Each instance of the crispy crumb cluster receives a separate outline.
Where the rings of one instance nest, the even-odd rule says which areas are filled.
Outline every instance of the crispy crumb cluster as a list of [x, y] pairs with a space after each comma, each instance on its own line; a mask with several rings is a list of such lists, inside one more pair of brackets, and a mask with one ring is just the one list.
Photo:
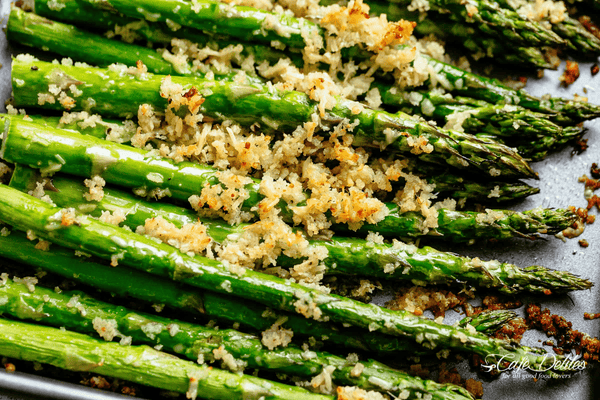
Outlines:
[[548, 309], [542, 309], [539, 305], [531, 303], [526, 308], [526, 321], [529, 326], [534, 329], [538, 329], [544, 332], [549, 336], [555, 338], [557, 342], [553, 349], [558, 354], [562, 354], [575, 350], [576, 354], [581, 354], [585, 361], [598, 361], [600, 354], [600, 340], [578, 331], [572, 329], [572, 323], [568, 321], [563, 317], [555, 314], [551, 314]]
[[[310, 285], [318, 285], [323, 277], [322, 260], [327, 257], [327, 250], [310, 246], [305, 236], [290, 225], [301, 225], [309, 236], [330, 234], [331, 223], [347, 224], [350, 229], [359, 229], [364, 223], [375, 224], [386, 216], [390, 210], [374, 194], [390, 192], [399, 187], [394, 199], [402, 212], [417, 211], [425, 216], [422, 228], [424, 232], [437, 226], [438, 208], [454, 208], [454, 201], [433, 204], [435, 187], [409, 171], [407, 160], [397, 159], [393, 161], [371, 160], [368, 151], [353, 146], [353, 131], [359, 121], [343, 120], [333, 127], [323, 125], [318, 114], [292, 132], [276, 139], [261, 133], [257, 125], [246, 128], [230, 121], [218, 124], [205, 119], [201, 112], [204, 96], [195, 87], [185, 88], [166, 77], [161, 86], [161, 96], [168, 99], [167, 110], [155, 110], [148, 105], [140, 105], [138, 113], [139, 126], [131, 139], [131, 144], [155, 154], [179, 161], [187, 160], [212, 165], [222, 170], [214, 175], [221, 184], [208, 184], [189, 199], [190, 205], [203, 216], [223, 218], [233, 225], [259, 217], [259, 221], [249, 226], [240, 234], [228, 239], [214, 250], [220, 259], [240, 268], [257, 268]], [[173, 230], [159, 229], [151, 234], [165, 241], [183, 244]], [[250, 209], [245, 206], [251, 185], [257, 185], [262, 199]], [[292, 269], [284, 269], [275, 265], [280, 254], [300, 260]], [[428, 142], [416, 139], [415, 149], [430, 151]], [[140, 189], [138, 193], [149, 197], [156, 194]], [[262, 178], [259, 184], [249, 176]], [[400, 180], [404, 185], [393, 185]], [[327, 130], [327, 137], [320, 134]], [[360, 285], [370, 291], [368, 285]]]

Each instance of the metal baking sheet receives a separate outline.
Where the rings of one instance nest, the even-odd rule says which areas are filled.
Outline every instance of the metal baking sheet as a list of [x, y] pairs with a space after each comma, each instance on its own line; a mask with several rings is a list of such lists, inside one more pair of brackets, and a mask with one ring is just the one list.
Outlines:
[[[512, 240], [508, 242], [467, 247], [451, 247], [453, 251], [486, 259], [497, 259], [522, 266], [539, 265], [573, 272], [600, 284], [600, 220], [589, 226], [579, 239], [586, 239], [590, 244], [588, 248], [579, 247], [577, 239], [564, 242], [552, 237], [536, 241]], [[540, 180], [531, 183], [541, 188], [541, 192], [514, 206], [515, 209], [527, 209], [539, 206], [562, 208], [571, 205], [582, 207], [586, 205], [583, 195], [583, 185], [577, 182], [578, 177], [588, 173], [592, 162], [600, 163], [600, 120], [585, 123], [589, 148], [581, 155], [571, 156], [570, 148], [552, 155], [542, 162], [534, 163], [533, 167], [540, 174]], [[551, 381], [544, 379], [534, 380], [532, 375], [524, 373], [503, 374], [501, 378], [484, 383], [484, 399], [582, 400], [600, 398], [600, 368], [591, 365], [582, 373]], [[43, 378], [19, 374], [17, 384], [8, 384], [0, 371], [0, 400], [21, 400], [44, 397], [70, 399], [81, 398], [114, 399], [108, 394], [79, 392], [74, 386], [54, 381], [51, 390]], [[558, 297], [525, 299], [523, 300], [540, 302], [554, 313], [562, 315], [572, 322], [574, 328], [597, 337], [600, 330], [600, 320], [587, 321], [583, 319], [583, 312], [600, 313], [600, 288]], [[600, 75], [592, 77], [590, 71], [591, 63], [580, 63], [581, 77], [568, 88], [561, 87], [558, 79], [564, 68], [564, 63], [558, 71], [545, 71], [545, 76], [541, 79], [530, 77], [527, 86], [527, 91], [538, 96], [550, 93], [554, 96], [571, 97], [575, 94], [587, 96], [590, 102], [600, 104]], [[0, 70], [0, 111], [5, 112], [4, 102], [10, 96], [10, 56], [5, 36], [3, 32], [0, 36], [0, 62], [3, 66]], [[525, 335], [523, 343], [537, 347], [546, 337], [531, 331]], [[0, 0], [0, 15], [4, 26], [9, 10], [9, 0]], [[458, 367], [463, 376], [477, 378], [464, 364]], [[383, 302], [387, 296], [379, 296], [374, 300], [378, 303]], [[452, 322], [459, 315], [450, 315], [445, 322]]]

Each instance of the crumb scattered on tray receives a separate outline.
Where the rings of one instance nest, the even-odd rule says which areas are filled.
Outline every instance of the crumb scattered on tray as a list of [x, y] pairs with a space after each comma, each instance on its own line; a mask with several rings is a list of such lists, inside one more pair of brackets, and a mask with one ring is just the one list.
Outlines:
[[544, 332], [550, 337], [554, 337], [557, 341], [556, 346], [552, 349], [558, 354], [562, 354], [575, 350], [576, 354], [581, 354], [585, 361], [600, 361], [600, 339], [591, 337], [584, 333], [572, 329], [572, 323], [568, 321], [563, 317], [555, 314], [551, 314], [548, 309], [542, 309], [538, 304], [529, 304], [526, 308], [526, 321], [530, 328], [537, 329]]
[[574, 142], [574, 148], [572, 152], [572, 155], [579, 155], [586, 151], [588, 147], [588, 139], [580, 139]]
[[592, 163], [590, 170], [592, 177], [596, 179], [600, 179], [600, 168], [599, 168], [597, 163]]
[[580, 76], [579, 65], [577, 62], [573, 62], [567, 59], [565, 69], [563, 74], [559, 78], [560, 82], [565, 86], [568, 86], [575, 82]]

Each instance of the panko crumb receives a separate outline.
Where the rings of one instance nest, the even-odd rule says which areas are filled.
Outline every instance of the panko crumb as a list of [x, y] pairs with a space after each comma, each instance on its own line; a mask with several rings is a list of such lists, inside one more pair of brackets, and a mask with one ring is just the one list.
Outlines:
[[[386, 397], [382, 394], [378, 392], [374, 391], [368, 391], [355, 387], [345, 387], [339, 386], [336, 390], [337, 396], [337, 400], [386, 400]], [[405, 397], [401, 391], [399, 398], [397, 399], [406, 399], [409, 397]], [[408, 395], [409, 393], [403, 390]]]
[[96, 175], [89, 179], [84, 179], [84, 185], [89, 188], [89, 192], [83, 194], [83, 197], [88, 201], [96, 201], [98, 202], [102, 200], [104, 196], [104, 191], [103, 189], [106, 183], [102, 177]]
[[579, 65], [578, 63], [573, 61], [567, 60], [565, 69], [563, 73], [559, 78], [559, 80], [564, 87], [568, 86], [575, 82], [580, 76]]
[[587, 313], [588, 312], [584, 313], [584, 319], [588, 320], [592, 320], [600, 318], [600, 313], [593, 313], [595, 314]]
[[262, 344], [270, 350], [272, 350], [280, 346], [284, 348], [291, 342], [293, 335], [293, 331], [289, 329], [282, 328], [282, 325], [287, 321], [288, 317], [281, 317], [268, 329], [262, 332], [262, 338], [261, 340]]

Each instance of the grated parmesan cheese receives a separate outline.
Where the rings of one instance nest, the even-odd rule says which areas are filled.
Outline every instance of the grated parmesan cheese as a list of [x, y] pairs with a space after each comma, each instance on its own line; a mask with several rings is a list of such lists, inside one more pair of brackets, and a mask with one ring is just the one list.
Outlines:
[[109, 320], [101, 319], [103, 318], [96, 317], [92, 322], [94, 330], [98, 333], [98, 335], [106, 341], [112, 341], [116, 337], [121, 335], [117, 329], [117, 321], [113, 319]]
[[94, 175], [91, 179], [84, 179], [84, 185], [89, 188], [89, 192], [82, 195], [88, 201], [95, 201], [99, 202], [103, 199], [104, 195], [103, 187], [104, 187], [106, 183], [104, 179], [98, 175]]
[[266, 346], [270, 351], [280, 346], [285, 348], [291, 342], [293, 335], [293, 331], [288, 329], [283, 329], [281, 326], [286, 322], [288, 318], [284, 316], [279, 318], [270, 328], [262, 332], [262, 337], [261, 341], [264, 346]]
[[219, 348], [212, 351], [215, 360], [222, 360], [222, 366], [233, 372], [239, 373], [243, 372], [244, 369], [247, 364], [244, 360], [236, 360], [230, 353], [225, 350], [223, 346], [220, 346]]
[[12, 280], [16, 283], [20, 283], [26, 286], [29, 292], [33, 293], [35, 290], [35, 286], [38, 282], [38, 279], [35, 277], [28, 277], [20, 278], [15, 276]]

